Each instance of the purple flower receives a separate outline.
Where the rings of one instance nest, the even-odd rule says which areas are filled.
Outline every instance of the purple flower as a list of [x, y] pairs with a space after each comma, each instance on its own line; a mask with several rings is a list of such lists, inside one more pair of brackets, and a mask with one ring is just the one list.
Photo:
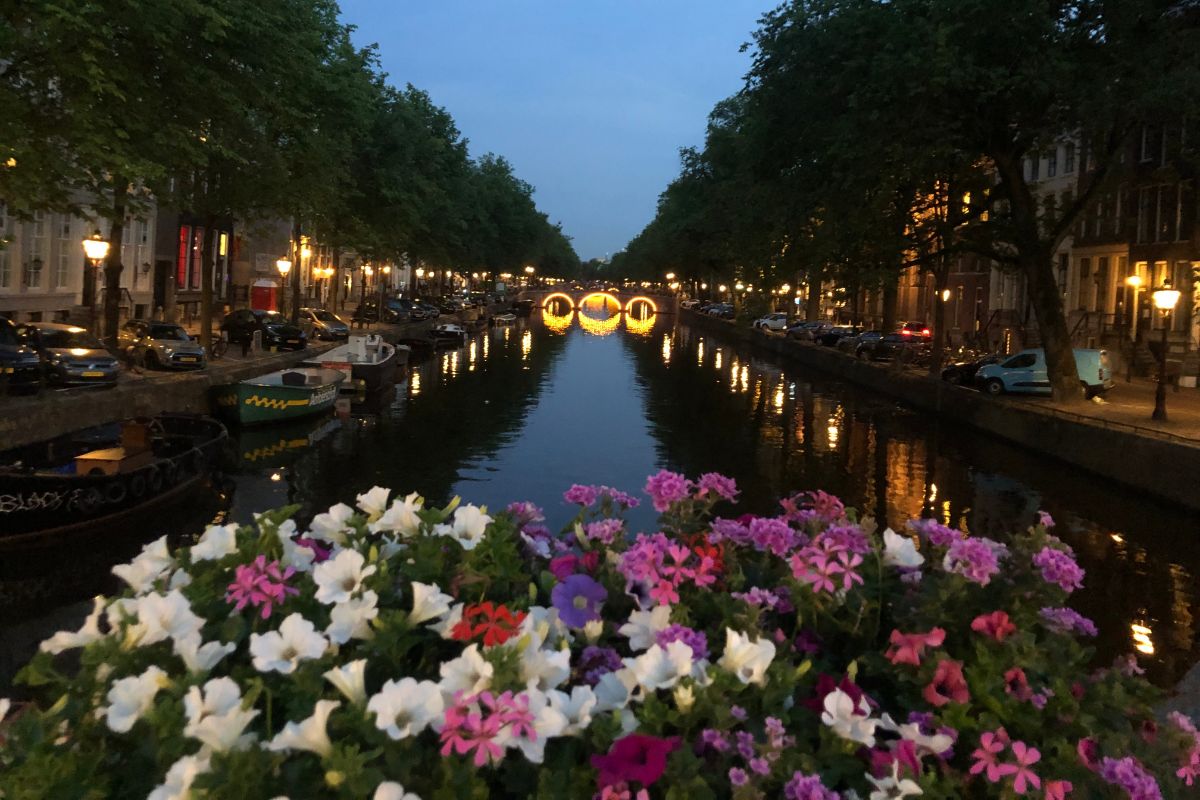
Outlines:
[[577, 574], [569, 577], [554, 587], [551, 596], [554, 607], [558, 610], [560, 619], [569, 627], [581, 628], [589, 622], [600, 618], [599, 609], [607, 597], [607, 590], [599, 583], [587, 575]]
[[1039, 610], [1040, 616], [1047, 627], [1056, 632], [1063, 633], [1069, 633], [1094, 637], [1099, 634], [1094, 622], [1070, 608], [1060, 608], [1046, 607]]
[[517, 525], [521, 527], [533, 522], [542, 522], [545, 518], [542, 509], [531, 502], [526, 501], [524, 502], [515, 502], [508, 505], [506, 510], [514, 519]]
[[711, 522], [712, 533], [710, 537], [710, 542], [717, 543], [724, 541], [729, 541], [735, 544], [742, 545], [750, 542], [750, 533], [748, 527], [737, 520], [730, 520], [718, 518]]
[[826, 549], [830, 549], [830, 543], [853, 553], [864, 555], [871, 552], [871, 544], [869, 538], [857, 525], [845, 524], [830, 527], [818, 537]]
[[784, 788], [784, 797], [788, 800], [840, 800], [840, 795], [824, 786], [818, 776], [807, 776], [797, 770]]
[[563, 498], [565, 502], [585, 506], [590, 506], [595, 503], [597, 496], [597, 489], [593, 486], [574, 484], [564, 493]]
[[1050, 514], [1043, 510], [1038, 510], [1038, 524], [1048, 529], [1054, 527], [1055, 523]]
[[1071, 554], [1051, 547], [1046, 547], [1033, 556], [1032, 563], [1039, 569], [1044, 580], [1048, 583], [1058, 584], [1064, 591], [1069, 593], [1076, 589], [1082, 588], [1085, 571], [1080, 568]]
[[1106, 757], [1102, 759], [1099, 771], [1100, 777], [1107, 782], [1123, 789], [1131, 800], [1161, 800], [1161, 791], [1154, 777], [1133, 757], [1127, 756], [1120, 759]]
[[733, 786], [740, 787], [745, 785], [748, 780], [747, 774], [744, 770], [734, 767], [729, 770], [728, 775], [730, 782]]
[[706, 728], [701, 733], [701, 747], [707, 746], [718, 752], [725, 752], [730, 749], [730, 745], [728, 735], [721, 731], [710, 728]]
[[595, 521], [584, 526], [584, 532], [588, 539], [610, 545], [614, 542], [618, 534], [622, 532], [624, 523], [620, 519], [611, 518]]
[[932, 519], [913, 519], [906, 524], [908, 528], [923, 538], [928, 540], [931, 545], [944, 547], [948, 546], [953, 542], [964, 538], [964, 533], [950, 528]]
[[585, 647], [576, 665], [576, 669], [584, 682], [591, 686], [598, 684], [602, 676], [611, 672], [621, 669], [623, 665], [622, 657], [615, 649], [588, 645], [590, 646]]
[[767, 775], [770, 771], [770, 767], [768, 762], [765, 758], [757, 757], [749, 760], [748, 764], [753, 772], [760, 775]]
[[736, 748], [739, 755], [744, 759], [749, 760], [756, 756], [755, 744], [755, 740], [752, 734], [744, 731], [735, 732]]
[[745, 721], [747, 718], [747, 712], [741, 707], [737, 705], [733, 705], [730, 709], [731, 716], [740, 721]]
[[665, 649], [671, 643], [677, 641], [682, 642], [691, 648], [694, 659], [706, 659], [709, 655], [707, 639], [704, 633], [679, 624], [672, 624], [657, 633], [656, 643]]
[[595, 488], [599, 495], [609, 497], [613, 502], [630, 509], [640, 506], [640, 500], [620, 490], [606, 486], [600, 486]]
[[704, 497], [710, 492], [722, 498], [731, 502], [735, 501], [739, 492], [734, 479], [713, 472], [702, 474], [696, 483], [697, 497]]
[[651, 498], [655, 510], [661, 513], [667, 511], [673, 503], [687, 499], [690, 493], [692, 484], [683, 475], [665, 470], [661, 470], [656, 474], [648, 477], [644, 490]]
[[1002, 545], [983, 538], [961, 539], [952, 542], [944, 560], [943, 567], [946, 571], [962, 575], [968, 580], [986, 586], [990, 581], [991, 577], [999, 572], [999, 556], [1007, 552]]
[[815, 655], [821, 651], [822, 640], [815, 632], [807, 628], [802, 628], [797, 634], [793, 643], [796, 650], [807, 655]]
[[801, 538], [788, 524], [784, 518], [759, 518], [752, 519], [749, 525], [749, 540], [758, 551], [768, 551], [778, 556], [783, 557], [801, 544]]

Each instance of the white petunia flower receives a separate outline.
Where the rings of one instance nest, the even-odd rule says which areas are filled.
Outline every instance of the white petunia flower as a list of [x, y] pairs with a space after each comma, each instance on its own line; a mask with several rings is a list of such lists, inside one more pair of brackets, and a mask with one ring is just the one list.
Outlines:
[[56, 655], [66, 650], [75, 648], [84, 647], [104, 637], [99, 628], [99, 622], [105, 608], [106, 601], [104, 597], [96, 597], [93, 601], [93, 609], [77, 632], [60, 631], [40, 644], [40, 650]]
[[390, 490], [376, 486], [363, 494], [357, 495], [357, 506], [368, 518], [368, 522], [374, 522], [382, 516], [387, 509]]
[[188, 721], [183, 730], [183, 735], [196, 739], [216, 753], [244, 747], [254, 738], [252, 733], [243, 738], [242, 733], [250, 722], [259, 715], [259, 711], [243, 709], [241, 693], [237, 683], [226, 676], [208, 681], [203, 688], [192, 686], [184, 698], [184, 706]]
[[202, 640], [199, 632], [175, 639], [174, 646], [174, 651], [183, 661], [189, 673], [195, 674], [208, 672], [227, 655], [233, 652], [237, 647], [232, 643], [222, 643], [215, 641], [202, 644]]
[[839, 689], [835, 689], [825, 696], [821, 721], [832, 729], [839, 737], [871, 747], [875, 745], [875, 731], [880, 721], [870, 717], [870, 707], [865, 697], [861, 698], [857, 706], [850, 695]]
[[353, 530], [348, 522], [354, 513], [354, 509], [343, 503], [338, 503], [325, 512], [315, 515], [310, 526], [309, 537], [338, 545], [344, 545], [346, 541], [346, 535]]
[[209, 771], [210, 767], [210, 758], [202, 749], [201, 754], [181, 756], [170, 768], [163, 783], [155, 788], [148, 796], [147, 800], [189, 800], [191, 796], [191, 786], [198, 776]]
[[953, 746], [955, 740], [947, 734], [939, 734], [927, 735], [922, 733], [920, 723], [909, 723], [897, 725], [888, 714], [883, 714], [880, 719], [880, 727], [899, 733], [902, 739], [913, 742], [918, 756], [929, 754], [940, 754], [945, 752]]
[[598, 699], [592, 687], [585, 685], [579, 685], [571, 688], [570, 695], [558, 690], [547, 692], [548, 701], [553, 708], [563, 715], [566, 723], [561, 735], [579, 735], [591, 724], [591, 712], [596, 709]]
[[452, 525], [443, 524], [435, 526], [434, 534], [452, 538], [458, 542], [464, 550], [473, 550], [483, 538], [486, 533], [487, 526], [494, 520], [486, 514], [486, 509], [470, 505], [458, 508], [455, 512]]
[[672, 688], [677, 684], [680, 679], [689, 675], [692, 669], [693, 653], [691, 647], [679, 641], [669, 643], [666, 649], [656, 643], [639, 657], [623, 659], [625, 666], [633, 671], [638, 684], [649, 692]]
[[447, 614], [434, 623], [429, 625], [429, 628], [437, 633], [441, 638], [449, 640], [453, 638], [453, 630], [463, 618], [465, 604], [460, 602], [453, 605]]
[[911, 537], [899, 535], [890, 528], [886, 528], [882, 534], [884, 545], [883, 563], [888, 566], [900, 568], [915, 568], [920, 566], [924, 563], [925, 559], [917, 550]]
[[528, 634], [539, 643], [557, 647], [564, 641], [571, 642], [573, 637], [569, 630], [561, 621], [558, 610], [553, 607], [532, 606], [528, 609], [525, 617], [520, 624], [521, 633]]
[[366, 659], [358, 659], [327, 671], [322, 675], [354, 705], [362, 705], [366, 700], [365, 675], [365, 668], [367, 663]]
[[[541, 647], [532, 642], [521, 651], [521, 676], [528, 689], [546, 691], [559, 686], [570, 677], [570, 651], [566, 649], [550, 650]], [[510, 640], [515, 646], [519, 640]]]
[[251, 633], [249, 647], [255, 669], [261, 672], [276, 671], [286, 675], [295, 671], [301, 660], [321, 658], [330, 643], [321, 634], [317, 633], [313, 624], [298, 613], [292, 613], [281, 623], [279, 630], [263, 634]]
[[657, 634], [670, 625], [671, 608], [667, 605], [659, 605], [649, 611], [635, 611], [630, 614], [628, 621], [618, 629], [618, 633], [629, 638], [629, 645], [631, 650], [638, 651], [647, 649], [656, 642]]
[[639, 686], [636, 676], [632, 670], [627, 667], [602, 675], [594, 690], [597, 700], [595, 708], [595, 712], [602, 712], [623, 709], [635, 698], [635, 691]]
[[524, 693], [527, 700], [528, 710], [534, 719], [532, 725], [535, 735], [532, 739], [514, 737], [511, 732], [511, 726], [505, 726], [495, 740], [501, 747], [509, 748], [515, 745], [530, 763], [541, 764], [544, 760], [544, 751], [549, 739], [563, 736], [569, 720], [550, 703], [546, 694], [536, 689]]
[[377, 608], [378, 596], [375, 591], [365, 591], [362, 596], [336, 605], [330, 611], [331, 621], [325, 632], [327, 637], [336, 644], [344, 644], [352, 639], [370, 639], [374, 635], [369, 623], [378, 617], [379, 609]]
[[769, 640], [760, 638], [751, 643], [748, 635], [736, 632], [727, 628], [727, 637], [724, 652], [718, 663], [721, 667], [737, 675], [742, 683], [763, 685], [765, 681], [765, 673], [776, 653], [775, 644]]
[[908, 778], [900, 779], [899, 774], [899, 760], [894, 760], [892, 764], [891, 774], [878, 779], [868, 772], [865, 777], [876, 788], [869, 794], [869, 800], [901, 800], [905, 797], [922, 795], [923, 791], [917, 783]]
[[165, 535], [144, 546], [141, 552], [131, 563], [112, 566], [112, 573], [126, 582], [133, 590], [135, 594], [142, 594], [153, 588], [153, 583], [175, 564], [169, 553]]
[[344, 549], [334, 557], [316, 565], [313, 570], [312, 577], [318, 588], [314, 598], [320, 602], [330, 605], [349, 601], [353, 595], [361, 589], [365, 579], [375, 573], [377, 569], [376, 565], [365, 566], [365, 557], [360, 553], [351, 549]]
[[278, 526], [275, 533], [282, 547], [281, 565], [285, 567], [291, 567], [298, 572], [311, 572], [315, 561], [316, 554], [313, 548], [297, 544], [295, 537], [297, 530], [295, 520], [288, 519]]
[[423, 500], [416, 492], [410, 494], [402, 500], [398, 499], [394, 501], [383, 515], [369, 526], [372, 533], [388, 532], [397, 533], [404, 537], [409, 537], [419, 533], [422, 522], [417, 513], [422, 510]]
[[387, 733], [390, 738], [398, 740], [418, 735], [431, 724], [440, 721], [445, 707], [445, 703], [440, 686], [432, 681], [419, 681], [406, 676], [399, 681], [387, 680], [379, 692], [370, 698], [366, 709], [375, 714], [377, 728]]
[[192, 562], [197, 562], [209, 560], [218, 560], [237, 551], [236, 534], [239, 526], [234, 522], [223, 526], [209, 526], [196, 544], [190, 548], [190, 555]]
[[116, 681], [107, 694], [108, 706], [101, 709], [109, 728], [118, 733], [126, 733], [131, 729], [135, 722], [153, 707], [155, 697], [159, 690], [169, 683], [166, 673], [158, 667], [151, 665], [140, 675], [127, 677]]
[[328, 756], [332, 750], [332, 744], [327, 731], [327, 722], [331, 713], [341, 705], [340, 701], [318, 700], [312, 715], [299, 723], [290, 722], [266, 745], [267, 749], [274, 751], [293, 750], [304, 750], [312, 752], [322, 757]]
[[408, 618], [409, 623], [416, 625], [446, 615], [450, 610], [450, 605], [453, 599], [450, 595], [442, 593], [436, 584], [425, 584], [415, 581], [411, 584], [413, 594], [412, 609]]
[[419, 796], [410, 792], [406, 792], [401, 784], [391, 781], [387, 781], [379, 784], [373, 796], [373, 800], [422, 800]]
[[464, 650], [461, 657], [442, 663], [439, 670], [441, 677], [439, 684], [441, 691], [446, 698], [452, 698], [459, 690], [472, 695], [490, 687], [494, 671], [493, 665], [481, 656], [478, 644], [472, 644]]
[[11, 708], [11, 700], [7, 698], [0, 698], [0, 721], [2, 723]]
[[189, 602], [179, 590], [172, 590], [166, 595], [151, 593], [139, 598], [136, 602], [136, 623], [126, 629], [125, 642], [127, 646], [147, 646], [170, 638], [178, 640], [199, 634], [205, 621], [193, 612]]

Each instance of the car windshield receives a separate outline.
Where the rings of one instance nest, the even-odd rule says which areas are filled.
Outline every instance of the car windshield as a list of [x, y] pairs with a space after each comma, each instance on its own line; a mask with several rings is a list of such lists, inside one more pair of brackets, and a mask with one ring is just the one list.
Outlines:
[[317, 319], [323, 322], [341, 322], [333, 313], [326, 310], [313, 311], [313, 316]]
[[0, 345], [15, 345], [19, 343], [14, 329], [12, 325], [5, 323], [0, 325]]
[[45, 329], [40, 331], [41, 342], [46, 348], [67, 349], [83, 348], [90, 349], [103, 349], [101, 343], [93, 336], [85, 330], [79, 329], [75, 330]]
[[177, 325], [152, 325], [150, 328], [150, 338], [158, 340], [188, 340], [191, 338], [182, 327]]
[[265, 324], [275, 324], [277, 325], [284, 324], [288, 321], [283, 315], [275, 311], [266, 311], [262, 312], [259, 312], [255, 315]]

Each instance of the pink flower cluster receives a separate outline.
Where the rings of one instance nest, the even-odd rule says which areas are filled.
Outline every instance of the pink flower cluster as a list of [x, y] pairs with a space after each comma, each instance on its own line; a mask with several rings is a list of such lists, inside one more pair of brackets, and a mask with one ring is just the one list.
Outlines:
[[1177, 711], [1168, 713], [1168, 720], [1184, 733], [1192, 737], [1192, 744], [1186, 756], [1186, 760], [1176, 772], [1176, 776], [1185, 781], [1187, 786], [1191, 787], [1200, 776], [1200, 732], [1189, 717]]
[[1085, 572], [1076, 562], [1070, 553], [1051, 547], [1046, 547], [1033, 556], [1032, 561], [1033, 565], [1039, 569], [1044, 580], [1048, 583], [1058, 584], [1067, 593], [1082, 588]]
[[[989, 782], [996, 783], [1007, 777], [1012, 776], [1011, 788], [1018, 794], [1025, 794], [1030, 787], [1036, 789], [1041, 788], [1041, 778], [1031, 769], [1041, 758], [1041, 752], [1022, 741], [1011, 742], [1005, 729], [1001, 727], [994, 731], [982, 733], [979, 747], [971, 754], [975, 761], [969, 771], [973, 776], [983, 773]], [[1001, 761], [1000, 756], [1011, 746], [1013, 762]], [[1060, 784], [1060, 790], [1070, 791], [1071, 786], [1067, 782], [1054, 782]], [[1049, 784], [1046, 796], [1050, 796]]]
[[716, 561], [710, 555], [702, 555], [683, 544], [673, 542], [660, 532], [652, 535], [640, 534], [632, 545], [622, 555], [617, 568], [626, 579], [628, 587], [639, 583], [658, 604], [674, 604], [680, 601], [679, 588], [689, 582], [698, 587], [708, 586], [716, 582], [718, 569]]
[[645, 485], [644, 490], [651, 498], [654, 509], [661, 513], [666, 512], [672, 504], [687, 499], [690, 495], [694, 484], [683, 475], [665, 470], [661, 470], [657, 473], [649, 477]]
[[611, 545], [623, 530], [624, 524], [619, 518], [607, 518], [586, 524], [584, 528], [584, 533], [588, 539], [607, 545]]
[[701, 474], [695, 485], [697, 499], [703, 499], [710, 494], [731, 502], [735, 501], [739, 492], [734, 479], [714, 472]]
[[[795, 745], [795, 738], [787, 734], [783, 721], [774, 717], [766, 717], [764, 724], [764, 738], [760, 743], [752, 733], [742, 730], [734, 731], [732, 735], [710, 728], [702, 731], [699, 746], [703, 748], [710, 748], [718, 752], [729, 752], [733, 741], [732, 749], [745, 765], [729, 768], [727, 775], [732, 786], [737, 787], [745, 786], [761, 777], [770, 776], [773, 765], [779, 760], [784, 750]], [[731, 710], [735, 719], [744, 720], [747, 714], [735, 705]], [[822, 797], [809, 794], [797, 794], [799, 798]], [[792, 778], [803, 777], [799, 772]], [[804, 786], [803, 781], [797, 785]]]
[[788, 520], [805, 526], [811, 522], [829, 525], [845, 519], [845, 506], [837, 497], [819, 490], [817, 491], [800, 493], [779, 501]]
[[528, 697], [522, 693], [514, 695], [510, 690], [498, 695], [485, 691], [471, 696], [459, 690], [455, 696], [453, 704], [445, 710], [440, 738], [442, 743], [441, 755], [448, 756], [453, 752], [464, 756], [474, 751], [473, 763], [477, 768], [503, 759], [504, 743], [524, 740], [537, 741], [533, 714], [528, 707]]
[[855, 583], [863, 585], [863, 579], [856, 569], [863, 563], [862, 555], [853, 551], [836, 537], [822, 534], [791, 556], [790, 562], [793, 575], [796, 579], [811, 586], [815, 593], [835, 591], [840, 578], [841, 590], [848, 591]]
[[640, 505], [640, 501], [635, 497], [614, 488], [602, 485], [586, 485], [574, 484], [563, 494], [564, 502], [589, 507], [593, 505], [599, 500], [606, 497], [623, 508], [635, 508]]
[[985, 587], [990, 581], [999, 571], [999, 559], [1007, 555], [1007, 546], [985, 538], [954, 540], [950, 545], [944, 560], [943, 566], [946, 571], [961, 575], [970, 581]]
[[788, 800], [841, 800], [840, 794], [825, 787], [819, 776], [811, 775], [805, 775], [797, 770], [784, 788], [784, 797]]
[[965, 534], [960, 531], [948, 527], [933, 519], [913, 519], [906, 524], [908, 528], [932, 545], [942, 547], [948, 547], [954, 542], [965, 538]]
[[267, 562], [264, 555], [259, 555], [252, 563], [237, 566], [234, 581], [228, 585], [226, 595], [227, 602], [236, 604], [234, 610], [239, 612], [248, 605], [261, 609], [261, 618], [266, 619], [270, 616], [275, 606], [284, 603], [287, 596], [300, 594], [298, 589], [286, 585], [286, 581], [296, 572], [291, 566], [284, 571], [278, 561]]

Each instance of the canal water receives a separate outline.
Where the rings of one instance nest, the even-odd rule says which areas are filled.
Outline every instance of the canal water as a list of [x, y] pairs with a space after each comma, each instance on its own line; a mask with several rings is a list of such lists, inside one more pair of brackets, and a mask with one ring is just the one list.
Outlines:
[[[28, 656], [38, 639], [82, 617], [87, 595], [117, 589], [107, 569], [162, 533], [189, 536], [214, 519], [250, 520], [254, 512], [295, 503], [308, 516], [378, 484], [423, 495], [430, 504], [442, 504], [456, 496], [497, 509], [517, 499], [542, 505], [551, 523], [561, 525], [574, 513], [560, 495], [571, 483], [600, 483], [639, 492], [647, 475], [663, 467], [693, 475], [712, 470], [732, 475], [742, 490], [742, 510], [772, 514], [778, 497], [800, 490], [823, 489], [897, 529], [912, 517], [931, 516], [975, 534], [999, 538], [1030, 525], [1039, 509], [1050, 513], [1087, 572], [1086, 588], [1072, 598], [1076, 608], [1097, 620], [1099, 661], [1136, 649], [1152, 680], [1172, 686], [1200, 657], [1195, 615], [1200, 597], [1199, 519], [1088, 474], [815, 373], [796, 369], [678, 324], [673, 316], [622, 315], [595, 306], [570, 315], [540, 315], [479, 333], [464, 346], [417, 358], [394, 394], [343, 410], [338, 417], [235, 434], [236, 464], [222, 486], [102, 546], [31, 561], [22, 575], [0, 577], [0, 694], [17, 663]], [[651, 529], [655, 513], [646, 502], [632, 514], [635, 525]]]

